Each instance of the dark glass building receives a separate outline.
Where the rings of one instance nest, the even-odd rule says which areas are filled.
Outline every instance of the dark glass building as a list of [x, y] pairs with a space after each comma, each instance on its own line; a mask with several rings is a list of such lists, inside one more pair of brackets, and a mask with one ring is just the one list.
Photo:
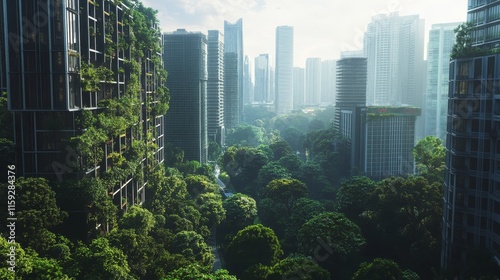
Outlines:
[[184, 29], [178, 29], [177, 31], [164, 34], [164, 58], [165, 68], [168, 73], [166, 84], [170, 91], [170, 108], [165, 116], [165, 123], [170, 132], [166, 135], [166, 141], [184, 150], [184, 160], [195, 160], [201, 163], [207, 163], [208, 144], [207, 139], [207, 83], [208, 79], [207, 64], [207, 36], [199, 32], [188, 32]]
[[[490, 253], [499, 266], [500, 264], [500, 68], [500, 54], [483, 55], [458, 57], [450, 62], [449, 82], [447, 136], [446, 147], [447, 151], [444, 195], [443, 224], [442, 264], [445, 268], [452, 267], [464, 268], [463, 264], [469, 262], [473, 256], [469, 253], [478, 248]], [[472, 44], [481, 54], [481, 49], [491, 52], [500, 42], [500, 1], [490, 1], [468, 0], [468, 20], [474, 27], [472, 34]]]

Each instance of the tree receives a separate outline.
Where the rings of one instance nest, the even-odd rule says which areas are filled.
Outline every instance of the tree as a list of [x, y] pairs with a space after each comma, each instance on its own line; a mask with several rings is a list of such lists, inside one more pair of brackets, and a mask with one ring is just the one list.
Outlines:
[[184, 180], [186, 183], [186, 187], [188, 191], [192, 198], [195, 198], [202, 194], [207, 193], [218, 193], [219, 191], [219, 186], [213, 182], [208, 178], [206, 176], [200, 175], [188, 175]]
[[202, 223], [210, 229], [214, 228], [221, 223], [224, 219], [226, 215], [226, 211], [223, 207], [221, 198], [220, 194], [212, 193], [203, 193], [196, 199], [196, 203], [200, 212], [201, 216]]
[[400, 268], [398, 264], [391, 260], [379, 258], [375, 258], [371, 263], [364, 262], [360, 265], [357, 271], [356, 271], [351, 279], [354, 280], [403, 280], [403, 272]]
[[101, 237], [96, 239], [95, 239], [87, 246], [81, 244], [77, 248], [74, 255], [73, 275], [78, 279], [88, 280], [101, 279], [132, 280], [136, 278], [130, 273], [126, 255], [119, 249], [111, 246], [106, 238]]
[[179, 254], [183, 255], [186, 259], [190, 260], [195, 261], [202, 267], [211, 268], [215, 260], [215, 256], [213, 255], [211, 247], [206, 244], [203, 237], [199, 234], [193, 231], [181, 231], [175, 235], [173, 239], [171, 244], [169, 244], [170, 252], [175, 254]]
[[276, 162], [269, 162], [260, 169], [257, 180], [259, 188], [260, 189], [262, 189], [266, 187], [268, 183], [275, 179], [291, 178], [291, 175], [289, 171], [278, 163]]
[[[30, 247], [41, 253], [46, 252], [55, 242], [56, 235], [49, 231], [54, 227], [62, 223], [67, 216], [66, 212], [61, 211], [56, 202], [55, 194], [49, 185], [47, 180], [43, 178], [28, 178], [18, 177], [15, 182], [16, 188], [14, 192], [16, 200], [15, 208], [17, 221], [16, 224], [16, 242], [20, 242], [25, 247]], [[8, 188], [4, 185], [1, 192], [2, 196], [6, 198]], [[7, 212], [2, 210], [2, 217], [6, 219]], [[8, 195], [13, 195], [11, 191]]]
[[257, 216], [257, 208], [255, 200], [249, 196], [239, 193], [238, 193], [223, 201], [222, 205], [226, 211], [226, 218], [224, 223], [238, 230], [242, 229], [249, 225], [251, 225]]
[[289, 154], [279, 159], [278, 163], [289, 171], [293, 178], [299, 179], [297, 178], [299, 175], [299, 170], [300, 170], [303, 164], [302, 160], [296, 155], [292, 154]]
[[321, 213], [325, 212], [325, 208], [320, 202], [306, 198], [301, 198], [297, 200], [297, 201], [293, 211], [288, 222], [286, 226], [284, 248], [291, 252], [297, 252], [297, 236], [298, 232], [303, 224], [314, 217]]
[[369, 206], [373, 205], [371, 193], [375, 190], [375, 185], [376, 183], [367, 177], [354, 177], [347, 181], [342, 182], [336, 196], [336, 207], [337, 211], [342, 213], [346, 215], [349, 219], [356, 221], [360, 221], [360, 215], [365, 211], [370, 209]]
[[307, 197], [308, 190], [305, 184], [298, 180], [294, 179], [275, 179], [269, 183], [266, 187], [263, 192], [263, 197], [272, 199], [275, 202], [283, 204], [287, 210], [289, 216], [291, 216], [295, 206], [298, 199], [302, 198]]
[[298, 242], [299, 252], [304, 254], [313, 256], [318, 253], [316, 250], [321, 249], [331, 255], [334, 254], [341, 257], [346, 257], [351, 253], [359, 251], [365, 243], [365, 241], [358, 226], [349, 220], [342, 214], [334, 212], [325, 212], [318, 215], [303, 224], [297, 236]]
[[147, 235], [155, 225], [155, 220], [153, 214], [149, 210], [133, 204], [123, 216], [119, 223], [122, 228], [127, 229], [133, 229], [137, 233], [143, 235]]
[[319, 266], [312, 258], [299, 255], [292, 255], [280, 261], [272, 268], [272, 273], [265, 279], [270, 280], [294, 279], [309, 280], [330, 280], [330, 273], [326, 270]]
[[419, 174], [425, 177], [429, 180], [433, 182], [440, 182], [444, 181], [445, 161], [446, 154], [446, 150], [442, 143], [442, 141], [440, 138], [433, 136], [426, 136], [426, 137], [418, 141], [416, 145], [413, 149], [413, 155], [417, 164], [417, 169]]
[[292, 154], [292, 149], [290, 145], [285, 141], [284, 140], [280, 140], [270, 144], [269, 147], [273, 152], [274, 158], [276, 160], [278, 160], [285, 156]]
[[280, 136], [281, 134], [282, 139], [286, 141], [291, 147], [293, 152], [296, 153], [298, 152], [302, 159], [305, 159], [305, 151], [303, 143], [305, 138], [305, 131], [301, 131], [297, 129], [292, 127], [289, 127], [283, 130], [282, 130]]
[[452, 48], [450, 56], [451, 59], [454, 59], [462, 57], [466, 57], [474, 55], [474, 49], [472, 46], [472, 38], [471, 36], [474, 29], [473, 24], [469, 22], [460, 24], [454, 31], [456, 35], [455, 38], [455, 43]]
[[226, 146], [249, 146], [256, 147], [263, 144], [267, 141], [264, 136], [263, 130], [261, 128], [251, 125], [244, 124], [240, 124], [240, 125], [230, 130], [226, 137]]
[[238, 233], [228, 246], [226, 250], [225, 258], [228, 269], [237, 276], [241, 276], [244, 270], [249, 268], [254, 265], [261, 264], [269, 266], [275, 264], [283, 254], [278, 239], [272, 230], [272, 229], [259, 225], [251, 225], [240, 231]]
[[186, 267], [182, 267], [168, 274], [167, 277], [161, 280], [194, 280], [192, 279], [201, 280], [237, 280], [237, 278], [229, 274], [227, 270], [221, 269], [217, 270], [215, 273], [211, 274], [207, 270], [200, 266], [195, 264], [191, 264]]

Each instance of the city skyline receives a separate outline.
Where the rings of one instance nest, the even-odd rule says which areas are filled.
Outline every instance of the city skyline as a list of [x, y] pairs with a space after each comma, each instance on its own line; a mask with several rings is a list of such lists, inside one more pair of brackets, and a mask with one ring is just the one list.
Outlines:
[[[295, 26], [295, 39], [294, 66], [305, 67], [306, 57], [319, 57], [323, 60], [338, 59], [341, 51], [363, 49], [363, 36], [367, 25], [375, 15], [399, 11], [401, 16], [418, 14], [425, 22], [425, 38], [427, 43], [428, 33], [432, 24], [451, 22], [462, 22], [466, 20], [467, 1], [463, 0], [458, 1], [444, 0], [436, 3], [430, 0], [417, 1], [407, 0], [380, 0], [363, 3], [363, 9], [354, 3], [337, 3], [330, 1], [322, 0], [316, 5], [310, 5], [305, 2], [295, 1], [287, 2], [276, 0], [270, 1], [234, 2], [228, 3], [219, 0], [213, 1], [202, 0], [195, 3], [188, 1], [173, 1], [145, 0], [144, 4], [158, 10], [158, 17], [163, 32], [170, 32], [180, 28], [207, 33], [208, 29], [223, 30], [224, 20], [233, 22], [240, 18], [245, 22], [243, 29], [245, 54], [252, 59], [263, 53], [273, 53], [275, 48], [274, 32], [276, 27], [282, 25]], [[448, 12], [442, 14], [443, 9]], [[274, 55], [270, 58], [274, 62]], [[343, 28], [334, 28], [341, 25]], [[356, 12], [356, 16], [351, 15]]]

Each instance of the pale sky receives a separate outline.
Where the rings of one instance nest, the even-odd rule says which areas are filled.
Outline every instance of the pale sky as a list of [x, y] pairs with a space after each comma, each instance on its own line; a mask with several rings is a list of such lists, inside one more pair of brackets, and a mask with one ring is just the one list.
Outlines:
[[341, 51], [363, 49], [363, 36], [366, 26], [374, 15], [398, 11], [400, 15], [418, 15], [425, 20], [426, 30], [426, 41], [432, 24], [438, 23], [461, 22], [466, 21], [467, 5], [468, 0], [309, 0], [142, 0], [143, 4], [159, 11], [158, 16], [163, 32], [171, 32], [181, 28], [191, 31], [200, 31], [206, 34], [208, 30], [215, 29], [223, 32], [224, 26], [224, 20], [235, 22], [239, 17], [243, 19], [244, 54], [248, 55], [252, 64], [255, 57], [262, 53], [268, 53], [274, 61], [275, 53], [275, 31], [277, 26], [284, 25], [294, 26], [294, 66], [304, 67], [307, 57], [319, 57], [323, 60], [339, 58]]

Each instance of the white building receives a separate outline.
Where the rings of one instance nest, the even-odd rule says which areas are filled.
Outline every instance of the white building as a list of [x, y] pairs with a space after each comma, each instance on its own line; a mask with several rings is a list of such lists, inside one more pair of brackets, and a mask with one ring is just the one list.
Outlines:
[[293, 32], [294, 30], [292, 26], [278, 26], [276, 30], [276, 61], [275, 76], [275, 110], [277, 115], [287, 114], [292, 112], [293, 106]]
[[305, 97], [305, 69], [300, 67], [294, 67], [293, 70], [293, 109], [295, 110], [299, 109], [304, 105]]
[[451, 50], [455, 41], [455, 36], [454, 29], [461, 23], [445, 23], [443, 24], [434, 24], [429, 32], [429, 37], [427, 57], [427, 85], [425, 103], [425, 135], [432, 135], [443, 139], [443, 144], [446, 139], [446, 132], [449, 79], [449, 67]]
[[321, 102], [321, 58], [307, 58], [306, 63], [306, 82], [305, 105], [319, 105]]
[[254, 102], [262, 103], [266, 103], [270, 101], [270, 75], [269, 54], [261, 54], [255, 58], [255, 75], [254, 98]]
[[326, 60], [322, 62], [321, 73], [321, 103], [324, 105], [330, 105], [335, 103], [336, 89], [336, 60]]

